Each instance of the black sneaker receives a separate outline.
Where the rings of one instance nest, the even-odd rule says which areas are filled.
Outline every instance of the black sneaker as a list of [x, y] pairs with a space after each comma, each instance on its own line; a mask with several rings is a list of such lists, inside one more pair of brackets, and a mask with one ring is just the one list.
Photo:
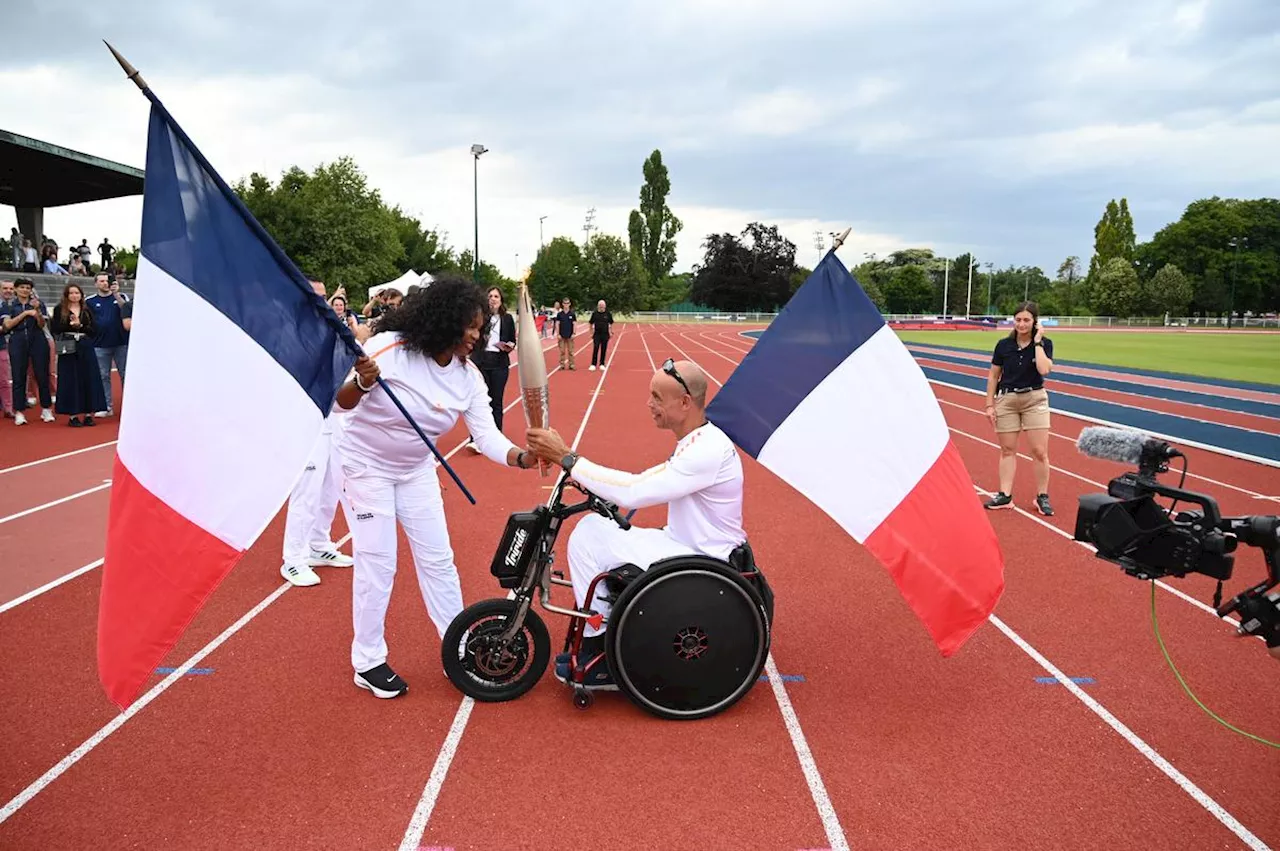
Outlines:
[[989, 510], [993, 510], [1007, 508], [1012, 505], [1012, 496], [1003, 492], [999, 492], [984, 504], [984, 507]]
[[355, 674], [354, 681], [357, 686], [369, 690], [377, 697], [383, 699], [395, 698], [407, 690], [407, 684], [384, 662], [375, 668]]
[[1037, 495], [1036, 500], [1036, 504], [1039, 511], [1042, 515], [1049, 516], [1054, 516], [1054, 511], [1050, 503], [1048, 495], [1045, 492]]

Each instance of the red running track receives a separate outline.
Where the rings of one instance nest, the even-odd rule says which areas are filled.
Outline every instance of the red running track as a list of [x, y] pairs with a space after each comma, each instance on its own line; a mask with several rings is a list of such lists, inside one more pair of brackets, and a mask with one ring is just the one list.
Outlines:
[[[780, 704], [767, 684], [724, 715], [699, 724], [659, 723], [614, 695], [603, 695], [588, 714], [571, 710], [564, 688], [550, 676], [520, 702], [474, 706], [461, 730], [420, 843], [455, 848], [578, 847], [586, 835], [600, 847], [815, 847], [907, 845], [1005, 847], [1064, 844], [1184, 848], [1244, 847], [1235, 835], [1063, 686], [1036, 683], [1046, 673], [1031, 655], [992, 623], [952, 660], [940, 660], [880, 567], [826, 518], [766, 470], [748, 460], [747, 526], [780, 600], [773, 655], [782, 674], [805, 678], [782, 684], [821, 780], [806, 779]], [[0, 825], [0, 847], [83, 847], [110, 835], [115, 846], [395, 847], [400, 844], [458, 714], [459, 696], [438, 672], [438, 642], [425, 616], [402, 540], [401, 575], [388, 620], [392, 657], [412, 687], [404, 699], [379, 703], [349, 684], [349, 573], [326, 569], [320, 588], [291, 589], [203, 661], [214, 673], [185, 677]], [[1095, 678], [1083, 688], [1266, 844], [1280, 843], [1273, 793], [1256, 779], [1276, 776], [1277, 758], [1212, 723], [1182, 695], [1152, 643], [1145, 588], [1026, 515], [1008, 512], [992, 518], [1006, 550], [1009, 586], [997, 612], [1002, 624], [1070, 675]], [[96, 683], [91, 650], [97, 581], [83, 576], [0, 615], [5, 635], [3, 717], [22, 719], [3, 741], [7, 800], [111, 717]], [[553, 377], [556, 423], [572, 438], [599, 386], [580, 449], [603, 462], [638, 469], [666, 457], [671, 438], [652, 429], [642, 406], [652, 363], [683, 349], [723, 382], [744, 349], [676, 329], [628, 326], [605, 377], [584, 370]], [[1247, 729], [1276, 737], [1275, 720], [1253, 707], [1276, 704], [1278, 679], [1255, 643], [1231, 640], [1229, 627], [1163, 590], [1158, 599], [1162, 630], [1183, 671], [1210, 705]], [[485, 570], [505, 514], [545, 499], [541, 481], [461, 452], [453, 458], [481, 504], [469, 507], [451, 487], [445, 496], [467, 600], [500, 594]], [[216, 594], [174, 656], [175, 665], [278, 587], [279, 520]], [[944, 411], [977, 484], [991, 488], [995, 462], [969, 395], [956, 392]], [[49, 701], [21, 687], [38, 679], [42, 661], [82, 672], [66, 709], [42, 725]], [[1069, 528], [1067, 506], [1090, 485], [1055, 473], [1056, 528]], [[1106, 471], [1064, 458], [1054, 463], [1105, 482]], [[558, 806], [529, 807], [537, 783]], [[505, 430], [518, 436], [523, 418], [513, 409]], [[1193, 457], [1193, 471], [1232, 476]], [[659, 524], [661, 511], [648, 510], [636, 520]], [[554, 640], [565, 622], [548, 614]], [[1240, 492], [1241, 503], [1265, 504]]]

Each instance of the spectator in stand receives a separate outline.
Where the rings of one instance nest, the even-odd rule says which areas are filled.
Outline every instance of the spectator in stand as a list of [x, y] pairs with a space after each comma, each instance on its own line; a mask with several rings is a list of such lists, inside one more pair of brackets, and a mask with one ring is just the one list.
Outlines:
[[21, 271], [31, 273], [39, 273], [38, 256], [30, 238], [24, 238], [22, 241], [21, 253], [22, 259]]
[[87, 239], [82, 239], [81, 245], [72, 250], [79, 255], [82, 263], [86, 270], [92, 269], [92, 250], [87, 244]]
[[606, 303], [603, 299], [598, 301], [597, 307], [591, 316], [589, 321], [593, 329], [593, 348], [592, 361], [588, 371], [594, 371], [598, 366], [603, 372], [606, 363], [608, 342], [611, 335], [611, 326], [614, 320], [611, 313], [606, 308]]
[[71, 276], [87, 276], [88, 270], [84, 264], [79, 253], [73, 251], [67, 268], [68, 272]]
[[96, 294], [86, 300], [94, 315], [96, 333], [93, 342], [103, 391], [104, 405], [95, 416], [111, 416], [114, 412], [111, 372], [113, 362], [121, 378], [122, 388], [125, 380], [128, 344], [128, 333], [125, 328], [121, 311], [127, 300], [113, 276], [100, 272], [95, 277]]
[[69, 427], [96, 426], [93, 413], [107, 407], [103, 397], [101, 375], [94, 345], [96, 328], [93, 310], [86, 304], [79, 285], [69, 284], [64, 289], [61, 300], [54, 308], [50, 322], [58, 358], [59, 392], [55, 412], [70, 415]]
[[48, 339], [43, 331], [49, 314], [33, 291], [33, 282], [27, 278], [18, 278], [15, 282], [16, 297], [5, 309], [3, 330], [8, 331], [11, 372], [15, 394], [13, 402], [16, 426], [26, 424], [24, 412], [28, 405], [27, 395], [16, 391], [25, 386], [29, 366], [33, 367], [42, 409], [41, 419], [45, 422], [54, 422], [53, 404], [49, 387], [50, 360]]
[[15, 299], [14, 285], [10, 280], [0, 281], [0, 414], [5, 418], [13, 418], [14, 414], [13, 401], [13, 380], [8, 348], [10, 333], [5, 330], [4, 318], [8, 315], [7, 308]]
[[17, 228], [11, 228], [11, 233], [9, 241], [11, 254], [12, 268], [16, 271], [22, 269], [22, 262], [23, 254], [22, 249], [24, 242], [22, 235]]
[[103, 242], [98, 246], [98, 250], [101, 260], [100, 268], [104, 270], [110, 269], [115, 250], [105, 236]]
[[56, 246], [49, 244], [43, 248], [42, 269], [43, 274], [58, 275], [67, 275], [68, 271], [56, 262]]
[[566, 297], [561, 300], [561, 310], [555, 315], [555, 321], [559, 334], [558, 344], [559, 358], [560, 369], [575, 370], [574, 359], [573, 338], [576, 321], [576, 315], [572, 310], [572, 304], [570, 299]]

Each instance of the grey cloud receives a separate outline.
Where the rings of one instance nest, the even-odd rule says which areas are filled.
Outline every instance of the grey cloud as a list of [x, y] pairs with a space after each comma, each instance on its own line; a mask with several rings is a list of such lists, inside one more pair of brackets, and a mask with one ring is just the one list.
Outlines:
[[[1160, 227], [1201, 194], [1261, 196], [1274, 184], [1233, 178], [1210, 159], [1194, 170], [1169, 172], [1160, 156], [1126, 163], [1092, 159], [1089, 151], [1059, 168], [1029, 169], [1043, 135], [1083, 127], [1150, 123], [1190, 129], [1214, 121], [1280, 124], [1257, 104], [1280, 98], [1273, 66], [1280, 8], [1273, 0], [1228, 0], [1206, 4], [1198, 28], [1179, 25], [1179, 8], [1194, 22], [1196, 3], [1171, 0], [1081, 0], [1032, 5], [1021, 0], [853, 2], [719, 3], [704, 12], [645, 3], [382, 4], [365, 9], [280, 0], [194, 1], [180, 4], [40, 2], [29, 11], [0, 61], [0, 69], [43, 60], [89, 67], [120, 83], [97, 41], [52, 55], [39, 36], [79, 19], [78, 32], [104, 33], [137, 63], [163, 96], [163, 78], [240, 73], [309, 75], [330, 89], [345, 120], [402, 128], [405, 151], [465, 146], [477, 140], [530, 162], [535, 186], [549, 195], [598, 198], [600, 204], [635, 204], [641, 161], [655, 146], [663, 149], [679, 199], [698, 206], [760, 210], [766, 216], [841, 221], [922, 243], [973, 246], [998, 263], [1036, 263], [1051, 271], [1066, 254], [1089, 255], [1093, 225], [1110, 197], [1127, 194], [1144, 233]], [[731, 116], [754, 98], [791, 89], [821, 104], [813, 124], [790, 134], [764, 135], [735, 131]], [[857, 95], [868, 80], [891, 86], [880, 100]]]

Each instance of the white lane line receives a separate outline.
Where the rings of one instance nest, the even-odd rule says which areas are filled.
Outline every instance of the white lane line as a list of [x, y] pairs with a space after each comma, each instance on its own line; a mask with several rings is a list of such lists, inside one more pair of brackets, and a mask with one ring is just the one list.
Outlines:
[[[0, 812], [0, 825], [12, 816], [72, 766], [88, 754], [128, 721], [134, 717], [200, 662], [233, 636], [293, 586], [286, 581], [239, 619], [149, 690], [139, 699], [105, 725], [78, 747], [7, 803]], [[336, 543], [340, 547], [350, 538], [349, 534]]]
[[76, 455], [115, 445], [118, 442], [113, 440], [84, 448], [47, 457], [6, 468], [0, 470], [0, 475], [15, 472]]
[[[810, 792], [814, 805], [823, 824], [831, 851], [848, 851], [848, 843], [824, 784], [798, 718], [770, 653], [766, 665], [773, 692]], [[662, 337], [686, 358], [699, 366], [710, 380], [723, 388], [723, 383], [716, 378], [686, 352], [662, 333]]]
[[1028, 643], [993, 614], [989, 616], [990, 622], [1075, 696], [1125, 740], [1250, 848], [1256, 851], [1269, 851], [1268, 847], [1239, 821], [1100, 704]]
[[0, 525], [70, 501], [111, 487], [111, 483], [108, 479], [104, 483], [68, 496], [1, 518]]
[[[475, 700], [469, 696], [464, 696], [456, 712], [448, 734], [438, 753], [425, 787], [404, 834], [399, 848], [403, 851], [419, 851], [423, 837], [472, 712]], [[571, 448], [576, 449], [583, 435], [604, 380], [613, 370], [613, 362], [620, 347], [615, 345], [607, 363], [607, 368], [602, 371]], [[624, 328], [617, 342], [628, 332]]]
[[62, 584], [102, 565], [105, 560], [101, 558], [49, 582], [14, 599], [0, 605], [0, 613], [7, 611], [40, 595]]

